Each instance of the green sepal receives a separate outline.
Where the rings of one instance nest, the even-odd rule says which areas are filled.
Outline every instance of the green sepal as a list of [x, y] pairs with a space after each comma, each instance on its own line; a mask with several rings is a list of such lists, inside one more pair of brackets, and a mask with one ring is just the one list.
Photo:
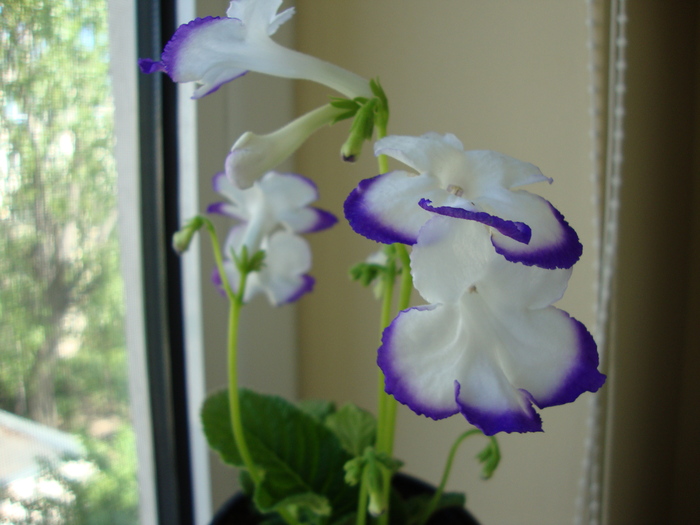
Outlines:
[[361, 481], [363, 469], [366, 462], [365, 457], [356, 457], [345, 463], [344, 467], [345, 474], [344, 478], [346, 483], [351, 486], [355, 486]]
[[338, 115], [331, 121], [331, 125], [338, 123], [338, 122], [352, 118], [356, 115], [357, 111], [355, 110], [351, 110], [345, 112]]
[[384, 266], [372, 263], [363, 263], [365, 262], [354, 265], [350, 270], [351, 279], [357, 281], [364, 286], [368, 286], [387, 269]]
[[351, 403], [344, 405], [336, 412], [328, 416], [325, 421], [325, 425], [337, 436], [343, 448], [353, 456], [358, 456], [362, 455], [367, 447], [371, 447], [375, 443], [377, 428], [376, 420], [373, 415]]
[[248, 272], [258, 272], [264, 267], [264, 263], [266, 252], [262, 250], [258, 250], [249, 260], [248, 263]]
[[491, 436], [490, 435], [488, 444], [482, 451], [478, 453], [476, 457], [482, 464], [482, 470], [481, 475], [482, 479], [486, 480], [492, 477], [500, 462], [501, 457], [498, 443], [495, 437]]
[[259, 250], [251, 256], [249, 255], [247, 246], [243, 245], [241, 248], [240, 253], [236, 254], [232, 249], [231, 256], [238, 270], [242, 275], [260, 271], [264, 265], [265, 255], [266, 255], [264, 250]]
[[357, 100], [338, 97], [330, 97], [330, 106], [340, 109], [345, 109], [352, 110], [356, 111], [360, 106], [360, 104]]
[[375, 109], [378, 103], [378, 99], [372, 98], [361, 105], [357, 111], [350, 129], [348, 138], [341, 148], [341, 157], [346, 161], [353, 162], [359, 157], [364, 141], [371, 140], [374, 128]]
[[370, 79], [370, 87], [378, 102], [378, 103], [375, 109], [375, 125], [383, 130], [387, 128], [389, 117], [389, 108], [388, 99], [378, 79]]

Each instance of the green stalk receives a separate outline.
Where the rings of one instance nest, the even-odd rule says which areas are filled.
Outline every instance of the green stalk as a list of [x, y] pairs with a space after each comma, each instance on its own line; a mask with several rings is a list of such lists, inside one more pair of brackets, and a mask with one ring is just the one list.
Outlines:
[[368, 496], [369, 496], [367, 483], [363, 474], [360, 483], [360, 490], [357, 510], [356, 525], [366, 525], [367, 510], [368, 502]]
[[247, 278], [247, 272], [241, 270], [238, 292], [234, 294], [227, 277], [223, 264], [223, 259], [221, 250], [214, 226], [209, 219], [202, 217], [210, 237], [215, 260], [222, 284], [230, 303], [228, 326], [228, 340], [227, 344], [228, 364], [228, 391], [231, 426], [235, 442], [245, 466], [256, 486], [260, 483], [261, 479], [246, 443], [241, 416], [239, 393], [237, 377], [237, 347], [239, 322]]
[[[240, 320], [240, 313], [244, 304], [243, 300], [247, 281], [248, 272], [241, 269], [238, 292], [234, 293], [227, 278], [223, 263], [223, 257], [214, 226], [209, 219], [202, 217], [210, 236], [214, 257], [223, 287], [230, 304], [228, 327], [227, 353], [228, 357], [228, 384], [229, 414], [234, 440], [245, 466], [251, 477], [256, 487], [262, 482], [262, 477], [255, 464], [245, 439], [245, 433], [241, 415], [237, 367], [237, 353], [238, 331]], [[291, 525], [301, 525], [287, 510], [281, 509], [279, 513], [285, 522]]]
[[472, 435], [483, 433], [477, 429], [472, 429], [461, 434], [456, 440], [452, 446], [445, 466], [440, 484], [432, 498], [428, 506], [427, 506], [421, 519], [418, 525], [422, 525], [427, 521], [434, 511], [444, 492], [449, 477], [456, 453], [462, 442]]

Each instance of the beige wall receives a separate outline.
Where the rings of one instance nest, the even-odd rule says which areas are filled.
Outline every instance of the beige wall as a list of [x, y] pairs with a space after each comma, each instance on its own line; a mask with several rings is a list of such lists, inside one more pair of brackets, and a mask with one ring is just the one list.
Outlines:
[[[579, 233], [586, 249], [561, 306], [589, 325], [593, 318], [592, 184], [590, 179], [586, 10], [585, 2], [539, 1], [337, 1], [299, 0], [296, 24], [297, 48], [335, 62], [368, 78], [379, 76], [391, 102], [391, 134], [421, 134], [427, 131], [454, 132], [469, 149], [494, 149], [538, 165], [556, 183], [536, 189], [556, 204]], [[378, 308], [368, 291], [349, 281], [347, 269], [377, 248], [376, 244], [353, 234], [345, 222], [332, 231], [313, 237], [314, 273], [318, 281], [316, 292], [300, 303], [301, 357], [301, 392], [304, 397], [328, 397], [341, 402], [350, 400], [372, 410], [375, 404], [376, 378], [375, 354], [378, 343]], [[494, 479], [484, 484], [478, 477], [478, 468], [472, 458], [482, 443], [468, 444], [460, 455], [449, 488], [467, 491], [470, 509], [486, 524], [541, 525], [571, 523], [583, 451], [587, 398], [585, 394], [576, 404], [543, 411], [545, 434], [502, 436], [503, 462]], [[337, 151], [348, 126], [342, 125], [314, 137], [297, 156], [297, 170], [317, 180], [324, 205], [340, 215], [344, 198], [360, 179], [378, 174], [370, 149], [356, 165], [340, 164]], [[437, 483], [452, 440], [469, 426], [460, 415], [437, 424], [400, 407], [396, 455], [406, 461], [406, 470]], [[310, 109], [326, 101], [327, 89], [305, 83], [297, 85], [299, 112]]]

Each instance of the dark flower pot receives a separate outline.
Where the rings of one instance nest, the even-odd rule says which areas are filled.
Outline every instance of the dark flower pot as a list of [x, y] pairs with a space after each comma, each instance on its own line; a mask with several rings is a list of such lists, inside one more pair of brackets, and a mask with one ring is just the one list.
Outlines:
[[[258, 525], [264, 518], [256, 512], [254, 506], [248, 497], [242, 493], [238, 493], [228, 500], [219, 510], [212, 520], [210, 525]], [[464, 508], [451, 507], [440, 510], [432, 515], [426, 525], [479, 525], [475, 518]], [[393, 480], [393, 486], [404, 499], [423, 494], [433, 494], [436, 488], [418, 479], [402, 474], [396, 474]]]

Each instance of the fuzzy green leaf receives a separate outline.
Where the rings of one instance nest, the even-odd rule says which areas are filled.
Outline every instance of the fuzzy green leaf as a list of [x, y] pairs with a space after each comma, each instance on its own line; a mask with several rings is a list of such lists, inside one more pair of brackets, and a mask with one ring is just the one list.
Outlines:
[[357, 457], [363, 454], [365, 449], [373, 445], [375, 441], [377, 424], [375, 418], [368, 412], [360, 408], [353, 404], [348, 403], [326, 418], [325, 424], [338, 438], [343, 448], [353, 456]]
[[[274, 511], [280, 503], [290, 498], [303, 496], [306, 502], [312, 493], [327, 501], [335, 516], [339, 516], [352, 510], [356, 500], [356, 490], [347, 486], [343, 479], [343, 465], [351, 458], [342, 448], [336, 436], [321, 423], [300, 409], [280, 397], [258, 394], [246, 389], [240, 389], [240, 401], [246, 442], [255, 463], [264, 473], [264, 479], [256, 489], [254, 500], [260, 511], [264, 513]], [[243, 466], [230, 426], [228, 393], [224, 391], [208, 397], [202, 408], [202, 421], [205, 434], [212, 449], [218, 452], [224, 462], [237, 466]]]
[[320, 422], [324, 422], [328, 416], [336, 411], [335, 403], [325, 400], [310, 399], [308, 400], [302, 400], [297, 403], [297, 407], [304, 412]]

